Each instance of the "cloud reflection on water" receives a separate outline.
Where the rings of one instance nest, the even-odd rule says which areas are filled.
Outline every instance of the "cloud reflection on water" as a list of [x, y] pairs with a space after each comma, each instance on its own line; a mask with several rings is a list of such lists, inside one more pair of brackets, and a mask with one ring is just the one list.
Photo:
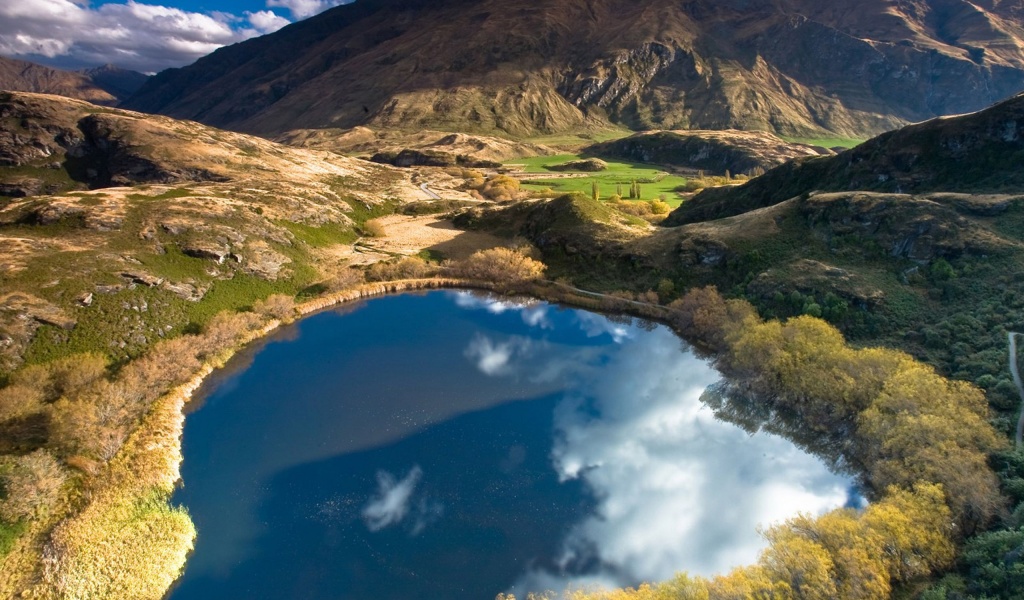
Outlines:
[[362, 514], [368, 529], [374, 532], [399, 523], [404, 520], [409, 510], [410, 501], [413, 493], [422, 476], [422, 469], [418, 466], [414, 466], [406, 476], [400, 480], [386, 470], [377, 472], [378, 492], [363, 509]]
[[[521, 341], [476, 338], [466, 356], [478, 358], [477, 368], [491, 376], [569, 376], [568, 394], [557, 404], [551, 461], [561, 480], [582, 479], [599, 500], [596, 513], [576, 523], [563, 541], [557, 569], [530, 568], [512, 588], [519, 593], [594, 584], [616, 586], [668, 579], [680, 570], [711, 576], [754, 561], [765, 543], [757, 530], [802, 512], [817, 514], [848, 503], [848, 482], [829, 472], [820, 459], [805, 453], [785, 439], [763, 432], [751, 435], [732, 424], [721, 421], [699, 399], [704, 390], [721, 376], [691, 352], [680, 352], [680, 340], [665, 328], [658, 328], [638, 342], [637, 328], [590, 313], [578, 312], [574, 325], [590, 338], [608, 334], [619, 348], [570, 349], [534, 341], [530, 353], [515, 351]], [[458, 305], [499, 314], [521, 308], [498, 300], [460, 299]]]

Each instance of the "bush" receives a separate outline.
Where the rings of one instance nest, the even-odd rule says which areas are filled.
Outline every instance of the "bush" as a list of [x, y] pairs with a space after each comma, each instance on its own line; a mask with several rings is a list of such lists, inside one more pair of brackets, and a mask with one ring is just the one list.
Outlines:
[[283, 294], [276, 294], [270, 296], [264, 300], [256, 302], [253, 307], [253, 311], [259, 314], [279, 320], [286, 320], [294, 317], [296, 308], [294, 297]]
[[380, 219], [372, 219], [365, 222], [362, 228], [363, 233], [367, 236], [377, 238], [386, 237], [386, 230], [383, 223]]
[[477, 252], [468, 258], [452, 266], [453, 274], [462, 278], [505, 283], [518, 283], [536, 280], [542, 277], [546, 267], [543, 263], [527, 256], [520, 251], [507, 248], [495, 248]]
[[63, 398], [52, 406], [51, 435], [57, 446], [66, 456], [81, 455], [107, 462], [116, 455], [123, 445], [136, 422], [135, 416], [143, 410], [142, 398], [131, 392], [135, 391], [123, 385], [107, 383], [94, 389], [94, 394], [75, 400]]
[[9, 523], [13, 523], [38, 516], [58, 501], [61, 489], [67, 478], [65, 471], [54, 457], [46, 450], [38, 450], [33, 453], [16, 458], [14, 464], [3, 477], [3, 498], [0, 502], [0, 518]]
[[347, 267], [342, 269], [333, 277], [326, 282], [326, 287], [329, 292], [337, 292], [355, 287], [365, 282], [365, 278], [364, 274], [361, 270]]
[[14, 384], [0, 390], [0, 422], [30, 414], [39, 411], [43, 406], [43, 394], [38, 389], [21, 384]]
[[614, 196], [608, 200], [608, 204], [623, 213], [643, 218], [650, 220], [656, 217], [661, 217], [666, 215], [671, 211], [671, 207], [665, 202], [660, 200], [640, 201], [624, 201]]
[[436, 269], [419, 257], [405, 257], [400, 259], [376, 263], [370, 266], [365, 273], [366, 281], [389, 281], [403, 279], [416, 279], [430, 277], [436, 274]]
[[490, 199], [496, 201], [508, 201], [516, 199], [519, 194], [520, 188], [520, 182], [518, 179], [505, 175], [498, 174], [486, 180], [479, 178], [467, 179], [467, 187], [476, 191], [484, 198]]
[[103, 377], [106, 373], [107, 361], [105, 357], [96, 353], [84, 353], [57, 360], [44, 365], [33, 365], [20, 370], [11, 378], [14, 384], [37, 390], [43, 395], [43, 401], [51, 402], [62, 396], [76, 391]]

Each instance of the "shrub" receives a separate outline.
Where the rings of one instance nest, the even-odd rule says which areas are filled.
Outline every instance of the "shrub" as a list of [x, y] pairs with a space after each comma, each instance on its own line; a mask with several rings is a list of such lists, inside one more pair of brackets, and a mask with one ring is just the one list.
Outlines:
[[520, 189], [520, 183], [518, 179], [505, 175], [496, 175], [487, 180], [479, 190], [482, 195], [486, 198], [497, 201], [507, 201], [515, 199]]
[[365, 222], [362, 228], [363, 233], [367, 236], [377, 238], [386, 237], [386, 230], [383, 223], [380, 219], [372, 219]]
[[67, 478], [65, 471], [54, 457], [46, 450], [37, 450], [33, 453], [16, 458], [14, 464], [3, 477], [4, 496], [0, 503], [0, 518], [10, 523], [36, 517], [58, 501], [61, 489]]
[[463, 261], [453, 265], [452, 270], [456, 276], [479, 280], [510, 283], [516, 283], [536, 280], [543, 276], [545, 265], [541, 262], [531, 258], [519, 251], [507, 248], [495, 248], [487, 250], [479, 251]]
[[294, 317], [296, 308], [295, 301], [292, 296], [284, 294], [274, 294], [263, 300], [256, 302], [253, 307], [253, 311], [259, 314], [279, 320], [286, 320]]
[[43, 401], [51, 402], [63, 395], [71, 393], [105, 376], [107, 365], [106, 358], [96, 353], [85, 353], [67, 357], [42, 365], [33, 365], [22, 369], [11, 378], [14, 384], [37, 390], [43, 395]]
[[342, 269], [330, 279], [325, 284], [328, 291], [335, 292], [349, 289], [362, 284], [365, 280], [364, 274], [361, 270], [346, 267]]
[[51, 436], [65, 455], [82, 455], [104, 461], [108, 461], [115, 456], [126, 440], [132, 428], [136, 423], [135, 414], [142, 411], [141, 398], [133, 394], [130, 388], [109, 384], [98, 386], [93, 395], [74, 400], [63, 398], [52, 406]]
[[405, 257], [401, 259], [375, 263], [368, 268], [365, 274], [366, 281], [388, 281], [402, 279], [418, 279], [433, 276], [437, 270], [420, 257]]
[[21, 384], [14, 384], [0, 390], [0, 422], [30, 414], [39, 411], [43, 406], [43, 393], [38, 389]]

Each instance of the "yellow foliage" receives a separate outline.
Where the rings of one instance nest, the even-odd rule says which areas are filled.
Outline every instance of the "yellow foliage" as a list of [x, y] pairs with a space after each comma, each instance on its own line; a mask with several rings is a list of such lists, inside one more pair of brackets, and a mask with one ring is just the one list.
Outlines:
[[457, 277], [500, 283], [518, 283], [536, 280], [543, 276], [545, 265], [541, 262], [531, 258], [517, 250], [506, 248], [495, 248], [477, 252], [452, 267]]
[[708, 600], [709, 596], [706, 583], [703, 579], [691, 577], [685, 574], [678, 574], [674, 578], [659, 584], [642, 584], [636, 588], [612, 589], [575, 589], [566, 591], [564, 597], [568, 600]]
[[0, 422], [37, 412], [43, 408], [43, 393], [35, 387], [19, 384], [14, 384], [0, 389]]
[[769, 547], [763, 553], [759, 562], [770, 580], [788, 585], [795, 597], [804, 600], [828, 600], [836, 598], [838, 591], [835, 580], [835, 566], [831, 555], [821, 544], [800, 535], [791, 529], [785, 527], [770, 530], [766, 535], [770, 543]]
[[890, 576], [893, 580], [905, 582], [950, 566], [954, 557], [954, 546], [951, 540], [952, 529], [949, 509], [945, 503], [942, 488], [933, 484], [918, 484], [911, 491], [893, 487], [888, 489], [884, 500], [870, 505], [865, 511], [862, 520], [872, 535], [879, 538]]
[[718, 576], [706, 584], [710, 600], [788, 600], [794, 597], [787, 583], [773, 581], [763, 567], [758, 565], [737, 568], [727, 574]]
[[872, 479], [876, 486], [900, 485], [907, 488], [919, 481], [941, 484], [946, 493], [946, 499], [963, 533], [969, 533], [990, 520], [999, 510], [1002, 503], [996, 476], [987, 466], [987, 453], [1005, 446], [1005, 442], [987, 422], [987, 406], [983, 393], [971, 384], [945, 379], [928, 366], [917, 363], [903, 363], [900, 369], [887, 379], [878, 397], [859, 417], [858, 431]]
[[279, 320], [289, 320], [295, 317], [296, 311], [296, 304], [293, 296], [283, 294], [274, 294], [263, 300], [256, 302], [253, 306], [253, 311], [260, 314]]

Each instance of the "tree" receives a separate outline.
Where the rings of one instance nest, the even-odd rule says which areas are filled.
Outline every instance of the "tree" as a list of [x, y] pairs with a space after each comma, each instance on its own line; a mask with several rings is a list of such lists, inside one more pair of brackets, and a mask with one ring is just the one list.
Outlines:
[[963, 563], [968, 567], [970, 591], [991, 598], [1020, 599], [1024, 593], [1024, 527], [1011, 530], [995, 531], [982, 534], [968, 541], [963, 552]]
[[785, 583], [773, 581], [764, 568], [759, 565], [736, 568], [728, 574], [717, 576], [707, 584], [709, 596], [715, 600], [789, 600], [794, 598], [791, 588]]
[[829, 600], [839, 597], [834, 574], [835, 564], [827, 549], [815, 541], [800, 535], [788, 527], [770, 529], [765, 535], [770, 545], [763, 553], [759, 562], [770, 580], [786, 584], [792, 591], [794, 597], [804, 600]]
[[516, 250], [505, 248], [494, 248], [477, 252], [459, 263], [453, 265], [453, 270], [456, 276], [472, 279], [502, 283], [518, 283], [536, 280], [543, 276], [545, 266], [542, 262], [535, 260]]

